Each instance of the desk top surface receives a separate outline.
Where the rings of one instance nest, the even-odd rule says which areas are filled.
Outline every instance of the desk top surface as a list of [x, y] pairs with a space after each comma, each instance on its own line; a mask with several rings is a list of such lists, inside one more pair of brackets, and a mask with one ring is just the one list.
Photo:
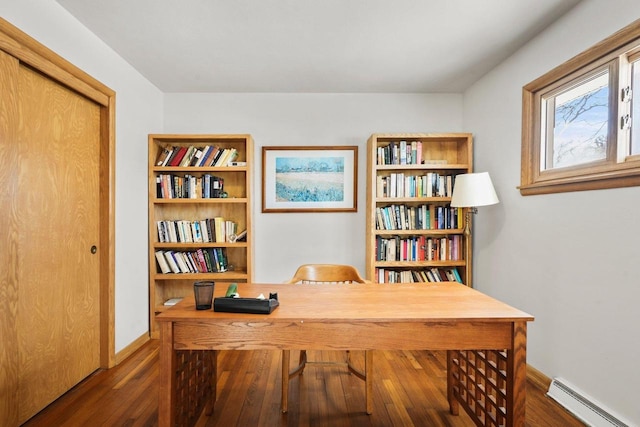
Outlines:
[[[431, 321], [437, 322], [452, 321], [533, 321], [532, 316], [475, 290], [454, 282], [441, 282], [424, 284], [306, 284], [254, 284], [238, 283], [238, 292], [242, 298], [252, 298], [262, 294], [268, 297], [270, 292], [277, 292], [280, 305], [270, 314], [223, 313], [210, 310], [196, 310], [193, 296], [187, 297], [177, 304], [155, 317], [159, 321], [211, 321], [227, 319], [245, 320], [250, 319], [261, 319], [268, 322], [300, 320], [329, 322], [334, 321], [408, 321], [412, 322]], [[221, 282], [215, 286], [214, 297], [224, 297], [228, 283]]]

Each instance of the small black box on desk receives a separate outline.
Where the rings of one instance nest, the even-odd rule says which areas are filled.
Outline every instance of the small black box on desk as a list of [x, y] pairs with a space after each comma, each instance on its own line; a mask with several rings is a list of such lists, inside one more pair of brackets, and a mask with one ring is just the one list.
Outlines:
[[270, 314], [279, 304], [277, 299], [238, 298], [231, 297], [219, 297], [214, 299], [214, 311], [219, 312], [245, 313], [262, 314]]

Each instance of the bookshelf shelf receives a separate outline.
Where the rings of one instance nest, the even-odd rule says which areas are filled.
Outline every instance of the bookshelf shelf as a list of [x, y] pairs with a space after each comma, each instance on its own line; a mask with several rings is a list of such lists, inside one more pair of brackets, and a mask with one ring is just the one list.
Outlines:
[[188, 198], [183, 198], [169, 199], [157, 198], [152, 201], [156, 204], [215, 204], [219, 205], [224, 204], [241, 204], [248, 203], [250, 199], [244, 198], [239, 198], [231, 197], [229, 198], [194, 198], [196, 199]]
[[387, 170], [418, 170], [422, 171], [435, 170], [462, 170], [466, 169], [466, 164], [417, 164], [415, 165], [375, 165], [376, 170], [382, 171]]
[[223, 242], [189, 243], [181, 243], [163, 242], [161, 243], [157, 243], [153, 246], [159, 249], [163, 248], [170, 249], [187, 249], [192, 248], [215, 247], [226, 247], [230, 248], [239, 247], [248, 247], [248, 242]]
[[427, 230], [376, 230], [374, 231], [375, 235], [382, 236], [410, 236], [431, 235], [442, 236], [452, 234], [463, 234], [463, 229], [459, 229], [434, 230], [433, 229]]
[[[224, 287], [233, 282], [245, 283], [253, 280], [252, 190], [253, 141], [251, 136], [246, 134], [210, 135], [150, 134], [148, 138], [149, 178], [149, 222], [150, 332], [152, 337], [157, 338], [159, 333], [155, 318], [156, 314], [168, 309], [163, 303], [167, 300], [193, 294], [194, 281], [211, 280]], [[171, 154], [180, 150], [185, 153], [181, 163], [171, 165]], [[225, 236], [246, 231], [246, 235], [239, 242]], [[220, 235], [216, 235], [216, 229], [225, 231]], [[240, 166], [229, 165], [233, 162], [241, 162]], [[172, 266], [168, 256], [176, 262]], [[161, 259], [166, 261], [165, 265], [160, 265]]]
[[178, 172], [216, 172], [220, 171], [227, 172], [245, 172], [248, 170], [247, 166], [235, 166], [213, 167], [208, 167], [202, 166], [198, 167], [194, 166], [177, 167], [165, 166], [162, 167], [154, 166], [153, 169], [154, 172], [161, 172], [165, 173]]
[[471, 259], [464, 259], [465, 247], [471, 244], [464, 234], [464, 216], [467, 210], [449, 207], [455, 175], [472, 172], [472, 135], [467, 133], [441, 133], [437, 134], [372, 134], [367, 143], [366, 268], [367, 279], [379, 282], [406, 282], [435, 281], [439, 272], [439, 279], [457, 280], [471, 287]]
[[449, 197], [377, 197], [376, 203], [405, 203], [414, 204], [427, 203], [446, 204], [450, 202], [451, 198]]
[[379, 261], [376, 263], [378, 267], [410, 268], [429, 267], [461, 266], [465, 266], [465, 260], [460, 260], [458, 261]]
[[[204, 273], [192, 274], [188, 273], [174, 274], [154, 274], [154, 280], [161, 281], [192, 280], [191, 284], [193, 286], [193, 281], [204, 280], [214, 280], [228, 281], [232, 280], [235, 281], [239, 280], [246, 281], [247, 271], [232, 271], [234, 272], [214, 273]], [[193, 293], [193, 287], [191, 286], [190, 293]], [[169, 299], [168, 297], [163, 300]]]

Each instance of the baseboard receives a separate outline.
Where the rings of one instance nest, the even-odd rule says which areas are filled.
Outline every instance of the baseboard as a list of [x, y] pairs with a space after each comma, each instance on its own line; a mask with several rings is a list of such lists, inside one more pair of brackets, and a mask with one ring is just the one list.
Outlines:
[[544, 393], [548, 390], [552, 380], [543, 373], [530, 365], [527, 365], [527, 378], [530, 382], [533, 385]]
[[562, 378], [554, 377], [546, 395], [553, 399], [579, 419], [589, 426], [596, 427], [628, 427], [631, 425], [626, 421], [622, 420], [620, 416], [616, 415], [612, 411], [572, 385]]
[[120, 351], [116, 353], [115, 358], [116, 365], [120, 364], [120, 363], [126, 359], [143, 345], [150, 340], [149, 334], [147, 332], [135, 340], [130, 344], [124, 348]]

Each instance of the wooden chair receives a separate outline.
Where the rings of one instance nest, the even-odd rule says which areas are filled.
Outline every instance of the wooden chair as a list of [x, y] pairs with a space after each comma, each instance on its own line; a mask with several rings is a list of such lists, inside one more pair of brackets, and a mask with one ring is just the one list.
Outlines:
[[[307, 364], [330, 365], [341, 365], [346, 366], [349, 372], [365, 382], [366, 410], [367, 415], [372, 413], [372, 375], [373, 353], [369, 350], [365, 350], [365, 367], [364, 372], [357, 369], [351, 364], [351, 353], [347, 351], [345, 362], [312, 361], [307, 359], [307, 350], [300, 350], [299, 362], [298, 366], [290, 370], [290, 350], [283, 350], [282, 357], [282, 412], [286, 413], [288, 409], [288, 397], [289, 379], [302, 374]], [[364, 283], [370, 282], [361, 277], [357, 269], [349, 265], [323, 264], [307, 264], [299, 267], [291, 280], [285, 282], [289, 284], [304, 283], [324, 283], [341, 284]]]

